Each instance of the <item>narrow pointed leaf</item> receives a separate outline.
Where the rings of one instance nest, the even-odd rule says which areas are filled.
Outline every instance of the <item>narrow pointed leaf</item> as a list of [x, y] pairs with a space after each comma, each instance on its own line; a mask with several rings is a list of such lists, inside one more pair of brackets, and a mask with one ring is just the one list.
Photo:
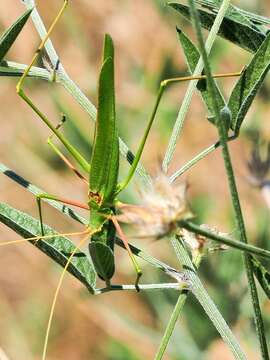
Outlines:
[[104, 38], [103, 53], [103, 62], [105, 62], [107, 58], [111, 58], [114, 59], [114, 48], [113, 41], [110, 35], [109, 34], [105, 34]]
[[1, 62], [13, 44], [23, 28], [27, 21], [32, 11], [32, 9], [28, 10], [13, 23], [2, 35], [0, 39], [0, 62]]
[[[196, 47], [183, 31], [177, 28], [178, 37], [185, 55], [186, 61], [188, 65], [191, 75], [195, 69], [200, 57], [200, 53]], [[200, 80], [197, 85], [197, 89], [198, 89], [209, 112], [209, 120], [213, 123], [213, 116], [214, 112], [211, 93], [209, 91], [206, 80]], [[218, 103], [219, 108], [220, 112], [225, 106], [225, 102], [223, 97], [217, 85], [216, 86], [216, 99]]]
[[90, 182], [90, 194], [92, 193], [101, 197], [100, 204], [109, 204], [113, 203], [117, 182], [119, 166], [119, 152], [118, 133], [115, 115], [115, 100], [114, 77], [114, 70], [113, 47], [112, 42], [108, 35], [106, 34], [104, 46], [104, 56], [107, 56], [102, 66], [99, 81], [98, 110], [93, 150], [91, 163]]
[[252, 59], [250, 63], [244, 71], [238, 80], [231, 94], [228, 104], [232, 114], [232, 130], [237, 134], [238, 134], [242, 123], [250, 107], [268, 72], [270, 68], [270, 32]]
[[97, 241], [96, 241], [89, 243], [89, 251], [96, 271], [99, 276], [102, 280], [108, 281], [113, 277], [115, 270], [114, 255], [110, 247], [101, 242]]
[[[251, 52], [256, 52], [264, 40], [266, 36], [265, 32], [261, 31], [256, 27], [254, 29], [254, 25], [249, 25], [244, 21], [236, 17], [237, 16], [226, 15], [221, 25], [219, 30], [218, 35]], [[201, 24], [205, 29], [210, 30], [214, 22], [216, 15], [205, 10], [198, 10]], [[170, 2], [169, 5], [177, 11], [184, 17], [190, 21], [189, 7], [175, 2]]]
[[[266, 17], [246, 11], [233, 5], [230, 5], [228, 10], [227, 12], [227, 16], [234, 17], [240, 22], [246, 24], [251, 25], [255, 27], [259, 25], [270, 25], [270, 19]], [[200, 4], [201, 6], [206, 8], [214, 12], [217, 12], [222, 2], [222, 0], [196, 0], [196, 3]]]
[[[0, 202], [0, 221], [6, 225], [11, 229], [24, 238], [34, 237], [40, 235], [40, 222], [29, 215], [9, 206], [9, 205]], [[31, 243], [48, 256], [63, 267], [65, 266], [68, 259], [75, 247], [75, 245], [66, 237], [60, 235], [49, 239], [41, 239], [37, 241], [28, 241]], [[95, 290], [95, 284], [96, 274], [93, 265], [85, 253], [79, 251], [72, 259], [67, 271], [78, 279], [82, 283], [83, 283], [92, 294]], [[46, 225], [44, 225], [45, 234], [47, 235], [54, 234], [58, 234], [53, 229]]]
[[253, 255], [251, 258], [251, 261], [252, 259], [254, 273], [257, 279], [265, 293], [269, 300], [270, 298], [270, 272], [263, 266], [261, 262], [257, 260]]

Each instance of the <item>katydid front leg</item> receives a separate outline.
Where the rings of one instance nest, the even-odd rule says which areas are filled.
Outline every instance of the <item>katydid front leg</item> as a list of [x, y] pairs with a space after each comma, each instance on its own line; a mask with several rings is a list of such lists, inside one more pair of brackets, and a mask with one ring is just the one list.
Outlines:
[[[205, 75], [199, 76], [193, 76], [179, 77], [167, 79], [161, 82], [155, 104], [153, 109], [148, 123], [144, 134], [136, 154], [133, 160], [131, 167], [127, 176], [125, 180], [118, 184], [118, 188], [117, 193], [119, 193], [126, 188], [133, 176], [135, 172], [141, 157], [146, 141], [155, 118], [157, 113], [158, 108], [165, 90], [167, 86], [171, 84], [185, 81], [189, 81], [207, 79]], [[239, 72], [230, 73], [224, 74], [216, 74], [211, 77], [215, 78], [223, 78], [237, 76], [241, 76], [243, 69]]]
[[44, 236], [43, 218], [42, 214], [41, 201], [42, 199], [46, 199], [51, 200], [65, 204], [77, 207], [82, 209], [89, 210], [89, 209], [88, 205], [83, 204], [79, 202], [72, 200], [56, 196], [51, 194], [43, 193], [44, 194], [40, 194], [36, 195], [36, 200], [38, 208], [39, 218], [40, 223], [41, 231], [42, 236]]
[[[69, 152], [78, 163], [85, 172], [89, 173], [90, 167], [89, 163], [87, 161], [74, 146], [72, 146], [68, 140], [64, 136], [52, 123], [49, 119], [32, 101], [25, 93], [23, 87], [26, 79], [32, 67], [36, 61], [40, 53], [49, 37], [60, 19], [68, 4], [68, 0], [64, 0], [64, 3], [57, 16], [50, 27], [45, 37], [40, 44], [31, 61], [27, 68], [25, 70], [16, 87], [16, 90], [18, 94], [33, 110], [58, 138], [63, 144]], [[55, 75], [55, 69], [54, 71], [54, 77]]]

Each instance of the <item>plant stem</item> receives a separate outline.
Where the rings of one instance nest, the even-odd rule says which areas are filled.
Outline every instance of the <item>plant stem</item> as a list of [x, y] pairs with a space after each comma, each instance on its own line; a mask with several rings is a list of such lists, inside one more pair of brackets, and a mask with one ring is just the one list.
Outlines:
[[203, 229], [198, 225], [189, 221], [184, 221], [184, 220], [179, 222], [179, 226], [184, 228], [187, 230], [203, 236], [223, 244], [225, 244], [236, 249], [256, 255], [267, 259], [270, 260], [270, 251], [242, 242], [234, 240], [228, 237], [222, 236], [219, 235], [207, 230]]
[[112, 285], [108, 287], [99, 289], [96, 289], [95, 294], [96, 295], [113, 291], [119, 291], [123, 290], [127, 291], [138, 291], [138, 286], [140, 291], [143, 290], [143, 291], [152, 290], [163, 290], [170, 289], [178, 291], [182, 288], [180, 286], [185, 287], [185, 284], [181, 285], [178, 283], [162, 283], [158, 284], [139, 284], [139, 286], [131, 285], [127, 285], [123, 284], [119, 285]]
[[[173, 156], [176, 147], [177, 141], [183, 127], [185, 118], [192, 98], [193, 93], [196, 89], [197, 81], [192, 81], [194, 82], [190, 82], [188, 88], [177, 117], [167, 149], [165, 155], [162, 166], [164, 172], [167, 172], [168, 168]], [[221, 24], [224, 17], [229, 6], [230, 1], [224, 0], [221, 5], [210, 32], [206, 42], [206, 50], [209, 54], [215, 40]], [[193, 74], [195, 76], [200, 75], [204, 67], [204, 63], [202, 57], [200, 57]]]
[[[235, 217], [241, 241], [247, 244], [247, 239], [245, 227], [236, 184], [232, 165], [227, 142], [227, 131], [223, 122], [223, 120], [219, 111], [215, 95], [215, 90], [214, 81], [211, 74], [210, 64], [209, 64], [207, 52], [205, 47], [201, 30], [199, 17], [193, 0], [189, 0], [190, 13], [193, 21], [193, 25], [195, 29], [201, 53], [203, 59], [205, 72], [207, 76], [207, 80], [213, 103], [213, 107], [222, 150], [223, 158], [228, 180]], [[255, 282], [253, 274], [253, 265], [249, 254], [244, 253], [244, 260], [254, 311], [255, 319], [255, 323], [260, 342], [261, 354], [263, 359], [269, 359], [269, 357], [262, 316]], [[229, 4], [230, 0], [225, 0]]]
[[169, 342], [170, 339], [174, 330], [176, 323], [179, 318], [184, 305], [187, 298], [188, 293], [189, 292], [185, 291], [179, 295], [178, 299], [171, 316], [162, 339], [157, 353], [155, 356], [155, 360], [160, 360], [162, 359]]

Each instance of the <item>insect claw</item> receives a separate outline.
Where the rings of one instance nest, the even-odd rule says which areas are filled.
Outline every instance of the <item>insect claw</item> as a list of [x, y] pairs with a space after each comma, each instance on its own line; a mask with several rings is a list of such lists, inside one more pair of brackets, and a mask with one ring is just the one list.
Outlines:
[[141, 277], [143, 274], [141, 270], [138, 270], [137, 275], [136, 281], [135, 283], [135, 287], [137, 292], [140, 292], [139, 283], [139, 281]]

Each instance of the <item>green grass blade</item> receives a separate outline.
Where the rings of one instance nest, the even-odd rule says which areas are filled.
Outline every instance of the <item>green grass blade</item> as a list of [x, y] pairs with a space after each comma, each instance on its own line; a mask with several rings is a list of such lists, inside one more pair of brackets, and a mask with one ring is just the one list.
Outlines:
[[250, 63], [244, 71], [238, 80], [231, 94], [228, 104], [232, 114], [232, 129], [238, 134], [242, 123], [248, 111], [270, 68], [270, 32], [252, 59]]
[[253, 264], [253, 269], [254, 273], [264, 292], [266, 296], [270, 299], [270, 272], [265, 268], [261, 262], [257, 260], [253, 255], [251, 258], [251, 260]]
[[[178, 38], [180, 42], [191, 74], [193, 73], [200, 58], [200, 54], [198, 50], [191, 40], [187, 36], [183, 31], [178, 28], [177, 29]], [[205, 104], [209, 112], [209, 119], [212, 123], [213, 120], [214, 112], [211, 94], [207, 86], [207, 80], [200, 80], [197, 85], [197, 88], [200, 93]], [[216, 84], [216, 97], [218, 104], [220, 110], [225, 107], [225, 102], [223, 97]]]
[[119, 168], [119, 149], [118, 132], [116, 123], [115, 108], [114, 70], [113, 47], [111, 40], [108, 35], [106, 35], [104, 45], [104, 55], [108, 56], [102, 66], [99, 81], [98, 109], [94, 143], [91, 163], [90, 182], [90, 192], [100, 195], [102, 204], [113, 204], [115, 193], [117, 185], [118, 172]]
[[13, 44], [23, 28], [27, 21], [32, 11], [33, 10], [27, 10], [24, 14], [17, 19], [2, 35], [0, 39], [0, 62], [1, 62]]
[[[29, 215], [11, 207], [4, 203], [0, 203], [0, 221], [6, 225], [11, 229], [24, 238], [34, 237], [40, 235], [40, 222]], [[48, 256], [63, 267], [65, 266], [69, 256], [76, 247], [68, 238], [59, 235], [50, 239], [42, 239], [38, 241], [29, 241]], [[91, 293], [94, 293], [96, 276], [93, 266], [86, 254], [80, 251], [78, 255], [73, 257], [70, 265], [68, 268], [68, 272], [77, 278], [80, 282], [84, 284]], [[46, 225], [44, 225], [45, 235], [58, 234], [53, 229]]]
[[[219, 30], [218, 35], [251, 52], [256, 52], [259, 47], [260, 47], [266, 36], [265, 33], [256, 28], [254, 28], [253, 24], [249, 25], [244, 21], [227, 13]], [[210, 30], [214, 22], [216, 15], [205, 10], [198, 10], [199, 15], [201, 24], [205, 29]], [[169, 5], [177, 11], [184, 17], [190, 21], [189, 7], [178, 3], [170, 2]]]

